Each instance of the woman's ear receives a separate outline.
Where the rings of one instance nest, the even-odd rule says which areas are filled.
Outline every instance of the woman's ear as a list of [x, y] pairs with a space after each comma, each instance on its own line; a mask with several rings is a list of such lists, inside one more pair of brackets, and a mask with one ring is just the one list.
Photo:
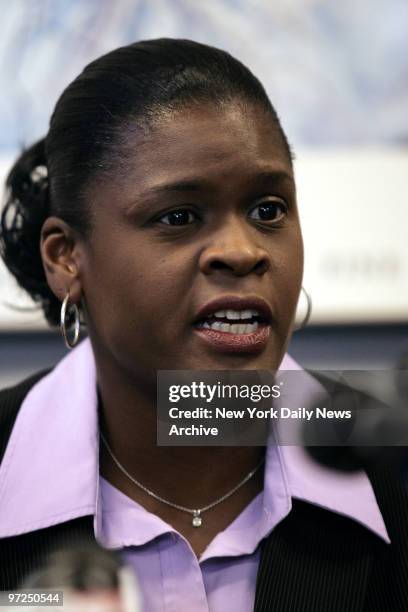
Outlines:
[[82, 288], [80, 278], [79, 259], [79, 240], [77, 234], [68, 224], [58, 217], [48, 217], [42, 227], [40, 245], [41, 255], [48, 284], [55, 296], [62, 301], [69, 291], [71, 304], [78, 304], [80, 301]]

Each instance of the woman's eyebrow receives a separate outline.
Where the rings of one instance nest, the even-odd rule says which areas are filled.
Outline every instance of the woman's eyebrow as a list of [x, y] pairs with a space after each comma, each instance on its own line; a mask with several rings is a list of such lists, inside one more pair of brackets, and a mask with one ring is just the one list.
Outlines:
[[[175, 192], [182, 192], [206, 190], [209, 191], [216, 190], [215, 184], [207, 179], [186, 179], [160, 185], [151, 188], [141, 195], [141, 198], [151, 196], [160, 195], [164, 193]], [[277, 170], [267, 170], [255, 173], [249, 180], [249, 182], [253, 183], [265, 181], [278, 181], [287, 180], [294, 182], [293, 175], [287, 171], [282, 169]]]
[[254, 183], [259, 182], [280, 183], [278, 182], [288, 181], [294, 184], [294, 175], [286, 170], [280, 169], [282, 170], [268, 170], [257, 173], [252, 179]]
[[185, 179], [187, 180], [176, 181], [169, 183], [164, 183], [161, 185], [157, 185], [148, 189], [145, 193], [142, 194], [142, 197], [152, 195], [152, 196], [159, 195], [166, 193], [170, 193], [176, 191], [184, 192], [189, 191], [211, 190], [214, 186], [212, 185], [210, 181], [202, 179]]
[[140, 193], [127, 210], [127, 214], [131, 214], [136, 210], [148, 205], [150, 202], [157, 201], [162, 196], [166, 194], [175, 193], [195, 192], [204, 191], [211, 192], [214, 188], [210, 181], [199, 179], [188, 179], [165, 183], [151, 187]]
[[[180, 193], [205, 191], [208, 193], [215, 192], [217, 188], [214, 182], [204, 178], [190, 179], [181, 180], [165, 183], [150, 187], [138, 195], [137, 199], [130, 206], [127, 211], [127, 214], [132, 214], [135, 210], [147, 205], [161, 196], [172, 193]], [[274, 170], [267, 170], [254, 173], [247, 181], [248, 186], [272, 184], [277, 184], [287, 182], [294, 186], [294, 178], [292, 174], [286, 170], [282, 169], [276, 169]]]

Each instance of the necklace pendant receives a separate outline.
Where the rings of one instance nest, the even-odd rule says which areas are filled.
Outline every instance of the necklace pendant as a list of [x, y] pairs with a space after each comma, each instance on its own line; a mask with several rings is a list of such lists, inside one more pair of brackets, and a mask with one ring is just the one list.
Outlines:
[[200, 510], [196, 510], [195, 509], [194, 514], [192, 521], [192, 525], [195, 527], [201, 527], [202, 523], [202, 518], [200, 515]]

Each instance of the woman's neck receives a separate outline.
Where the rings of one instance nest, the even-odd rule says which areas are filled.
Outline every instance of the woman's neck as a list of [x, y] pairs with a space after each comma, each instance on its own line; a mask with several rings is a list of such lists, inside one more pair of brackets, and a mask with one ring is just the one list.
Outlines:
[[162, 497], [172, 500], [181, 505], [192, 506], [205, 506], [215, 498], [222, 496], [244, 478], [259, 462], [264, 454], [264, 447], [182, 446], [158, 446], [155, 396], [148, 396], [135, 387], [115, 389], [109, 385], [106, 389], [102, 381], [99, 385], [99, 406], [100, 428], [116, 458], [134, 478]]

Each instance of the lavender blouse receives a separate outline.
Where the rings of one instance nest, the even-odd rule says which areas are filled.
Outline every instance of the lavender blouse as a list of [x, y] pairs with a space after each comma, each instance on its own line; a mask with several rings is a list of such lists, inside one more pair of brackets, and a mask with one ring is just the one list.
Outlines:
[[[335, 473], [313, 462], [300, 447], [268, 445], [266, 457], [264, 489], [225, 530], [218, 534], [198, 559], [188, 542], [168, 524], [129, 498], [99, 475], [99, 445], [95, 364], [90, 341], [85, 340], [59, 363], [55, 369], [32, 388], [21, 407], [0, 468], [0, 537], [7, 537], [40, 529], [86, 515], [94, 515], [95, 537], [107, 548], [123, 549], [123, 555], [138, 578], [144, 612], [226, 612], [248, 612], [253, 609], [261, 540], [291, 511], [292, 498], [298, 498], [355, 520], [389, 543], [389, 538], [369, 480], [364, 472], [349, 474]], [[300, 366], [286, 354], [281, 365], [282, 370], [300, 370]], [[46, 427], [38, 428], [38, 423], [47, 423]]]

